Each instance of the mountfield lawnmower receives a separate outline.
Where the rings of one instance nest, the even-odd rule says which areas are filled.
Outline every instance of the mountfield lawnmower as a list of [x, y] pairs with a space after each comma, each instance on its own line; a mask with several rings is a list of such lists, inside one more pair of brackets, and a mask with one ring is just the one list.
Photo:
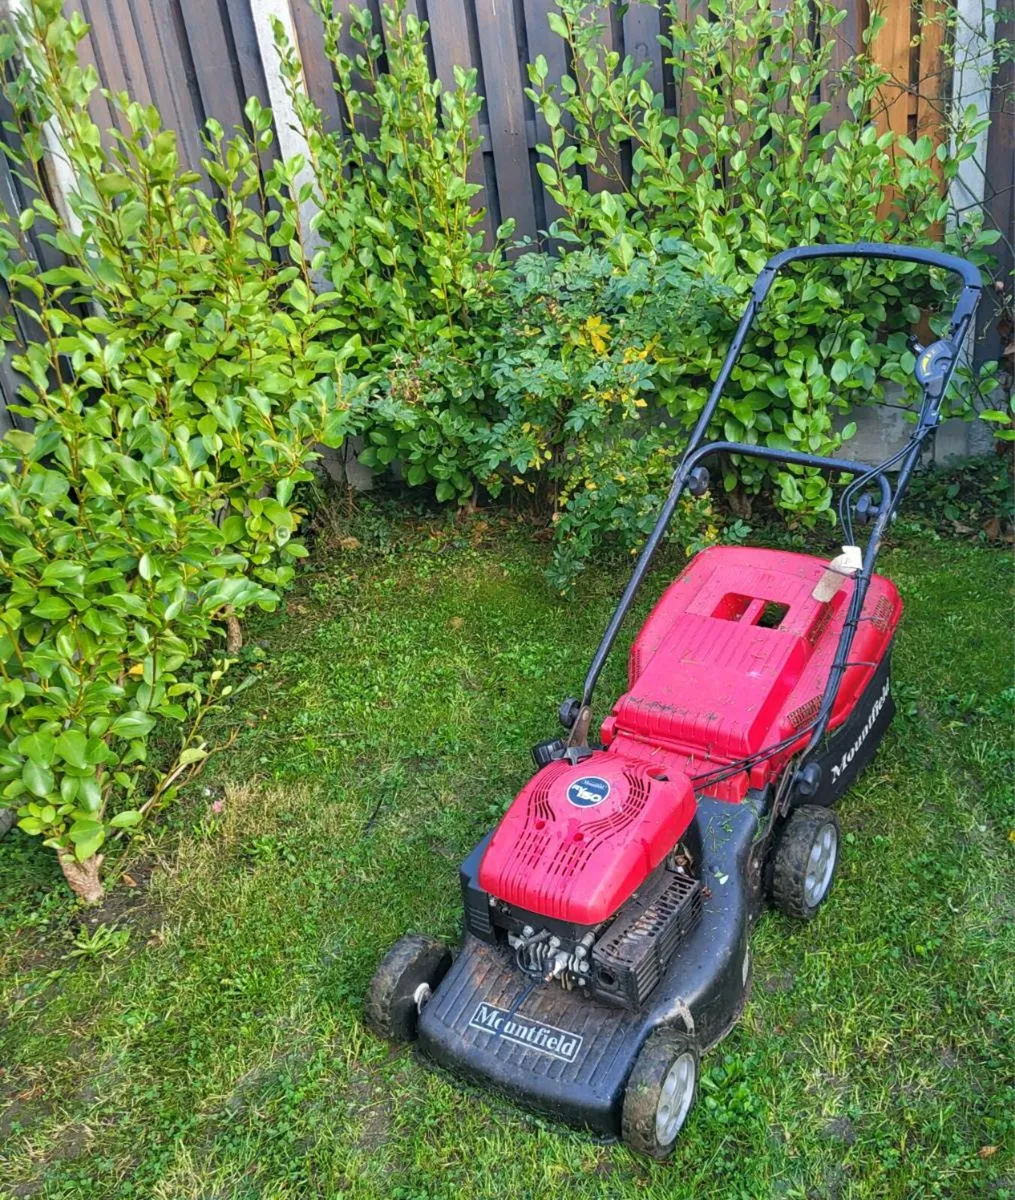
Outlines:
[[[591, 663], [581, 699], [565, 699], [559, 715], [568, 736], [535, 746], [536, 773], [460, 869], [465, 931], [457, 956], [430, 936], [406, 935], [385, 956], [369, 988], [365, 1013], [374, 1030], [397, 1041], [416, 1038], [431, 1059], [563, 1121], [621, 1137], [631, 1148], [658, 1159], [667, 1156], [695, 1100], [700, 1055], [727, 1034], [746, 1004], [751, 970], [749, 934], [766, 895], [785, 914], [808, 921], [830, 891], [839, 858], [840, 833], [834, 805], [871, 759], [892, 717], [890, 654], [902, 607], [896, 586], [873, 570], [882, 535], [934, 428], [980, 293], [980, 273], [963, 260], [927, 250], [875, 244], [809, 246], [778, 253], [761, 273], [655, 526]], [[964, 283], [946, 337], [914, 350], [922, 403], [909, 443], [878, 466], [733, 441], [701, 444], [750, 328], [779, 270], [791, 263], [827, 257], [904, 260], [957, 273]], [[593, 688], [683, 491], [700, 497], [709, 485], [703, 460], [722, 452], [850, 475], [838, 508], [846, 546], [834, 560], [766, 549], [713, 547], [697, 555], [660, 599], [630, 648], [628, 688], [601, 724], [601, 746], [588, 744]], [[854, 545], [853, 524], [871, 526], [864, 551]]]

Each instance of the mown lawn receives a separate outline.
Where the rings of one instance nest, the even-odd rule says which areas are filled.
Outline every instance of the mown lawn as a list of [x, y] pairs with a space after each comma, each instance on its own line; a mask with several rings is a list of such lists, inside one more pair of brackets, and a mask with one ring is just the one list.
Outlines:
[[[543, 581], [546, 546], [480, 522], [458, 531], [370, 521], [357, 531], [364, 545], [321, 551], [284, 610], [247, 631], [264, 652], [234, 669], [259, 676], [217, 728], [238, 734], [152, 838], [131, 846], [121, 867], [138, 886], [116, 888], [103, 912], [83, 920], [63, 896], [46, 853], [17, 833], [0, 846], [0, 1197], [422, 1198], [891, 1198], [1015, 1196], [1015, 912], [1010, 555], [964, 543], [910, 539], [885, 551], [883, 567], [901, 586], [908, 606], [896, 651], [897, 719], [872, 767], [842, 807], [847, 855], [832, 900], [806, 929], [768, 913], [755, 934], [755, 991], [742, 1023], [707, 1060], [703, 1096], [671, 1166], [655, 1166], [467, 1089], [363, 1031], [360, 998], [382, 950], [409, 928], [455, 937], [459, 924], [456, 866], [527, 776], [528, 745], [553, 733], [557, 701], [576, 687], [623, 579], [622, 567], [589, 573], [575, 601], [558, 600]], [[105, 951], [88, 953], [96, 923], [119, 928]], [[603, 686], [603, 701], [619, 687], [622, 652]], [[649, 583], [645, 604], [675, 569], [675, 559]]]

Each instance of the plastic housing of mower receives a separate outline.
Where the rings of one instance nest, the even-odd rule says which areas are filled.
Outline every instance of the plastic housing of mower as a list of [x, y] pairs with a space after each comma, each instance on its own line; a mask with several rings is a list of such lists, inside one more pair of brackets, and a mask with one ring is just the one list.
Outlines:
[[[574, 765], [562, 760], [542, 768], [522, 790], [495, 831], [480, 864], [477, 881], [484, 892], [528, 914], [590, 927], [613, 916], [678, 842], [695, 813], [695, 777], [703, 778], [799, 731], [801, 742], [816, 712], [847, 614], [848, 585], [823, 602], [812, 595], [829, 563], [813, 556], [763, 549], [716, 546], [699, 554], [662, 596], [631, 647], [628, 688], [602, 726], [603, 750]], [[829, 726], [833, 731], [845, 722], [887, 654], [903, 608], [896, 587], [877, 574], [871, 580]], [[707, 795], [740, 803], [750, 789], [764, 789], [795, 749], [795, 741], [782, 753], [706, 787]]]
[[536, 774], [515, 800], [494, 833], [479, 869], [479, 885], [487, 892], [529, 913], [582, 926], [591, 926], [610, 918], [674, 847], [694, 816], [695, 800], [691, 782], [679, 773], [664, 779], [650, 765], [616, 753], [596, 752], [575, 766], [565, 760], [552, 763]]
[[[602, 727], [602, 740], [611, 750], [699, 778], [805, 730], [816, 714], [847, 615], [850, 586], [846, 581], [829, 601], [814, 599], [813, 592], [829, 563], [811, 555], [745, 547], [714, 547], [699, 553], [659, 600], [632, 645], [629, 657], [629, 690], [618, 699]], [[890, 579], [872, 575], [847, 666], [830, 716], [830, 731], [844, 723], [890, 646], [903, 609], [900, 595]], [[751, 788], [764, 788], [799, 746], [795, 743], [748, 771], [708, 786], [708, 794], [737, 803]]]

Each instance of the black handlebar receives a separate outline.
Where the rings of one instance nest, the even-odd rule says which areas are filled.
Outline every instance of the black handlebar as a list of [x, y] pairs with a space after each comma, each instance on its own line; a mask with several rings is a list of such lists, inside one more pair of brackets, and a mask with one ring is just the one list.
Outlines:
[[[880, 539], [904, 491], [927, 436], [939, 423], [942, 400], [958, 363], [963, 342], [978, 303], [982, 284], [978, 268], [962, 259], [930, 249], [874, 243], [855, 243], [806, 246], [788, 249], [772, 257], [759, 274], [715, 382], [693, 430], [663, 508], [635, 566], [632, 576], [600, 642], [585, 679], [581, 707], [588, 710], [596, 682], [684, 489], [697, 463], [707, 455], [724, 451], [751, 455], [770, 460], [849, 473], [866, 482], [876, 482], [881, 488], [881, 502], [863, 558], [863, 566], [854, 577], [854, 592], [850, 604], [851, 620], [844, 626], [815, 725], [800, 761], [806, 760], [823, 739], [848, 657], [849, 650], [878, 553]], [[894, 455], [873, 469], [849, 460], [819, 457], [799, 452], [725, 442], [702, 444], [708, 428], [755, 317], [781, 268], [795, 261], [834, 257], [911, 261], [960, 275], [964, 285], [951, 316], [949, 335], [939, 343], [941, 369], [924, 377], [917, 375], [923, 394], [917, 425], [903, 456]], [[899, 467], [894, 494], [884, 473], [893, 464]]]
[[979, 289], [982, 285], [980, 273], [977, 267], [963, 259], [928, 248], [862, 242], [860, 243], [811, 245], [787, 249], [772, 257], [760, 273], [754, 287], [755, 297], [760, 300], [767, 293], [772, 277], [788, 263], [800, 260], [831, 257], [845, 257], [909, 261], [943, 269], [959, 275], [967, 287]]
[[965, 326], [975, 310], [982, 286], [981, 276], [977, 267], [963, 259], [928, 248], [862, 242], [849, 244], [826, 244], [805, 246], [787, 249], [773, 256], [758, 275], [753, 288], [752, 297], [755, 308], [764, 301], [779, 271], [791, 262], [824, 258], [844, 258], [883, 259], [912, 262], [945, 270], [960, 276], [964, 285], [951, 317], [949, 337], [954, 339], [957, 333], [964, 332]]

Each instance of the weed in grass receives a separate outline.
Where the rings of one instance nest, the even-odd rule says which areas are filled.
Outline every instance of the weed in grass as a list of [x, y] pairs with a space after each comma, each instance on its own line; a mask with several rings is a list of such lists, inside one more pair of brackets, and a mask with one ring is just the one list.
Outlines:
[[74, 938], [73, 947], [68, 953], [67, 958], [93, 959], [112, 958], [125, 949], [130, 940], [131, 929], [100, 923], [92, 929], [82, 928]]

